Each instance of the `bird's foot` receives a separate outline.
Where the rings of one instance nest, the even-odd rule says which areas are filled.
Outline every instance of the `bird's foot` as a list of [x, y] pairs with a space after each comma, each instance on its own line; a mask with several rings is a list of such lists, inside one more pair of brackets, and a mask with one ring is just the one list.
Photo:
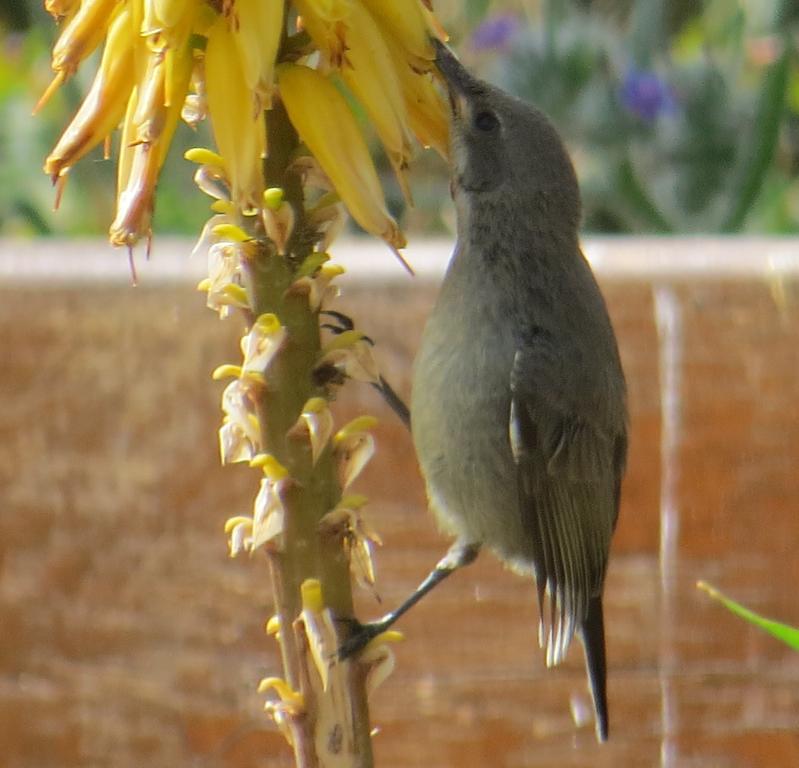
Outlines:
[[[323, 310], [320, 314], [330, 317], [336, 322], [324, 323], [319, 327], [329, 330], [335, 335], [339, 335], [346, 332], [354, 330], [355, 327], [354, 322], [350, 317], [340, 312], [332, 310]], [[374, 346], [374, 340], [370, 337], [364, 334], [363, 338], [370, 346]]]
[[359, 653], [375, 638], [385, 631], [391, 623], [384, 621], [377, 621], [364, 624], [360, 623], [356, 618], [340, 620], [348, 625], [350, 629], [348, 637], [339, 647], [337, 653], [337, 657], [339, 661], [344, 661], [350, 659]]

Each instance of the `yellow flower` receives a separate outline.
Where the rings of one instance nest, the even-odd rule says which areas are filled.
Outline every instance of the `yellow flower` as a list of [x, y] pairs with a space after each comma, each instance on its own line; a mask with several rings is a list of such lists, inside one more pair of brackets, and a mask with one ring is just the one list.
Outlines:
[[44, 170], [55, 181], [88, 152], [103, 141], [119, 123], [124, 115], [128, 99], [135, 83], [135, 50], [138, 35], [129, 5], [125, 5], [110, 26], [100, 65], [91, 87], [76, 114], [50, 154], [45, 161]]
[[345, 59], [348, 46], [348, 22], [354, 4], [352, 0], [294, 0], [294, 4], [299, 12], [301, 26], [305, 28], [329, 64], [335, 67], [340, 66]]
[[265, 128], [253, 90], [248, 87], [235, 38], [225, 17], [220, 17], [209, 30], [204, 63], [206, 91], [214, 138], [225, 165], [231, 184], [231, 199], [244, 213], [261, 209], [264, 184], [261, 165], [266, 152], [266, 135]]
[[418, 68], [428, 68], [435, 57], [435, 53], [430, 36], [431, 30], [419, 0], [361, 0], [380, 24], [386, 36], [397, 41], [413, 60]]
[[332, 82], [318, 71], [302, 65], [282, 64], [277, 67], [277, 78], [282, 98], [294, 127], [316, 158], [355, 220], [366, 230], [381, 237], [395, 249], [405, 247], [405, 241], [395, 221], [386, 209], [382, 189], [364, 138], [345, 99]]
[[42, 107], [58, 87], [74, 74], [81, 62], [93, 52], [105, 36], [118, 5], [118, 0], [82, 0], [77, 8], [77, 12], [67, 21], [53, 48], [51, 65], [56, 75], [37, 105], [35, 111]]
[[395, 62], [378, 25], [367, 10], [361, 4], [355, 4], [348, 19], [349, 28], [346, 61], [340, 70], [344, 81], [366, 110], [386, 150], [405, 198], [410, 200], [410, 191], [404, 175], [411, 155], [411, 140], [408, 127], [408, 117]]
[[117, 213], [108, 233], [111, 244], [132, 246], [143, 236], [150, 237], [150, 222], [155, 203], [155, 191], [158, 175], [164, 161], [180, 115], [181, 108], [188, 86], [193, 64], [193, 56], [187, 41], [180, 49], [150, 50], [148, 56], [147, 65], [129, 102], [123, 133], [118, 172]]
[[235, 0], [234, 12], [237, 18], [233, 28], [234, 39], [239, 55], [246, 85], [256, 96], [260, 108], [270, 108], [274, 77], [274, 68], [283, 29], [284, 0]]

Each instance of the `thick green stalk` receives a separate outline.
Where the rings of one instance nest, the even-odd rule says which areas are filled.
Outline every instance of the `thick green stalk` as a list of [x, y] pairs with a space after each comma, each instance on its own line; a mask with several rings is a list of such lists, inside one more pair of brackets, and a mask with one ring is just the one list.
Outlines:
[[[291, 238], [286, 256], [280, 256], [266, 240], [246, 265], [246, 285], [255, 318], [265, 313], [274, 313], [287, 331], [287, 341], [267, 370], [267, 384], [256, 402], [264, 451], [274, 456], [288, 471], [293, 483], [285, 498], [286, 514], [283, 551], [271, 555], [275, 604], [281, 624], [280, 638], [285, 680], [297, 691], [310, 672], [302, 667], [305, 655], [291, 626], [302, 610], [300, 587], [308, 579], [318, 579], [322, 586], [324, 605], [337, 617], [353, 616], [352, 586], [348, 558], [339, 539], [320, 537], [319, 520], [334, 507], [341, 497], [334, 456], [329, 445], [313, 464], [309, 440], [289, 435], [309, 398], [326, 394], [311, 381], [321, 348], [318, 312], [310, 309], [307, 296], [287, 290], [294, 281], [296, 268], [311, 250], [301, 237]], [[264, 167], [269, 186], [280, 186], [295, 211], [295, 232], [303, 232], [303, 192], [299, 177], [286, 171], [299, 141], [280, 103], [267, 114], [269, 157]], [[346, 699], [352, 702], [354, 757], [350, 764], [355, 768], [369, 768], [372, 764], [369, 717], [363, 678], [357, 662], [346, 665], [352, 669]], [[312, 747], [317, 740], [312, 704], [300, 739], [295, 738], [295, 755], [298, 765], [313, 766], [321, 764]], [[320, 695], [334, 695], [331, 690]]]

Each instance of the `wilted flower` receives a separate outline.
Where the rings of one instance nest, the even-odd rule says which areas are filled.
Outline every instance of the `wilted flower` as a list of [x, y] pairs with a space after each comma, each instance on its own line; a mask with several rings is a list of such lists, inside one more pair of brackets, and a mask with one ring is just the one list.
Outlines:
[[[256, 455], [260, 446], [260, 424], [255, 409], [253, 389], [258, 383], [249, 378], [237, 378], [225, 388], [222, 396], [223, 424], [219, 431], [220, 450], [222, 464], [226, 464], [249, 461]], [[234, 369], [241, 375], [240, 367], [223, 366], [214, 371], [214, 379], [228, 374], [228, 368]]]
[[302, 413], [295, 424], [288, 432], [289, 437], [300, 437], [307, 436], [311, 449], [312, 461], [315, 465], [329, 441], [333, 432], [334, 422], [327, 400], [320, 397], [315, 397], [308, 400], [303, 407]]
[[377, 419], [373, 417], [364, 415], [356, 418], [340, 429], [334, 437], [335, 453], [339, 463], [339, 480], [342, 488], [346, 489], [360, 473], [374, 454], [375, 450], [375, 440], [371, 432], [377, 425]]
[[242, 370], [243, 375], [254, 375], [261, 378], [287, 339], [287, 330], [273, 313], [266, 313], [259, 316], [248, 333], [241, 340], [241, 348], [244, 359]]
[[372, 341], [360, 331], [350, 329], [337, 334], [324, 348], [320, 359], [317, 365], [317, 369], [333, 368], [337, 370], [341, 378], [349, 378], [367, 383], [376, 384], [380, 383], [380, 373], [372, 351]]
[[338, 505], [323, 517], [319, 524], [320, 531], [325, 535], [340, 537], [349, 556], [351, 570], [357, 582], [362, 586], [372, 587], [375, 583], [375, 573], [373, 553], [373, 544], [381, 545], [382, 541], [379, 535], [363, 516], [362, 508], [368, 500], [363, 495], [351, 495], [341, 499]]
[[291, 479], [287, 476], [279, 478], [271, 478], [266, 476], [262, 479], [259, 491], [254, 502], [252, 528], [252, 550], [275, 541], [274, 548], [282, 549], [282, 536], [285, 526], [285, 518], [286, 510], [283, 495], [291, 484]]

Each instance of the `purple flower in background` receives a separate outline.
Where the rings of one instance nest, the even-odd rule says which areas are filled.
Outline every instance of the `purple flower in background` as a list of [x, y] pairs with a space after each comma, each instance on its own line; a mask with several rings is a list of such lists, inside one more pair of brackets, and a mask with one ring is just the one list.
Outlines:
[[627, 72], [621, 85], [619, 93], [621, 102], [625, 109], [643, 121], [649, 123], [654, 122], [663, 112], [672, 112], [675, 107], [674, 93], [671, 87], [653, 71], [644, 71], [632, 69]]
[[474, 49], [478, 51], [501, 50], [506, 48], [519, 27], [519, 21], [516, 15], [509, 13], [502, 13], [487, 18], [473, 31], [471, 43]]

